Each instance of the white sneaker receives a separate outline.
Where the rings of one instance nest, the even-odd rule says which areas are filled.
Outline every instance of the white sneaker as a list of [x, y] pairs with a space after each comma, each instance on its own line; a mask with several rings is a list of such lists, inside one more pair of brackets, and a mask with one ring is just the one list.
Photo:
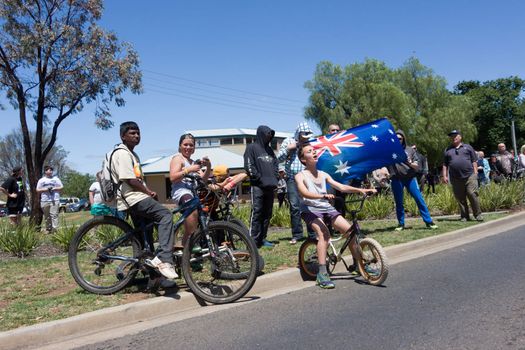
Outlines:
[[174, 279], [179, 277], [175, 270], [173, 265], [171, 263], [163, 262], [156, 256], [155, 258], [151, 260], [147, 260], [148, 263], [153, 267], [159, 270], [160, 273], [165, 277], [169, 279]]

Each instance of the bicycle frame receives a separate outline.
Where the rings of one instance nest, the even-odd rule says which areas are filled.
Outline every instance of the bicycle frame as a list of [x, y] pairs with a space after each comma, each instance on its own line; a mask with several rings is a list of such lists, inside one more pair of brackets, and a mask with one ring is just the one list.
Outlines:
[[[332, 250], [333, 254], [336, 258], [336, 262], [342, 261], [348, 271], [349, 267], [343, 257], [343, 253], [349, 246], [354, 235], [357, 241], [357, 248], [360, 254], [361, 254], [359, 242], [362, 238], [362, 234], [360, 228], [357, 218], [357, 214], [363, 209], [364, 202], [367, 197], [365, 194], [361, 199], [355, 200], [345, 201], [345, 204], [350, 203], [356, 203], [361, 202], [359, 209], [352, 210], [350, 211], [351, 219], [352, 223], [350, 229], [340, 237], [333, 239], [332, 237], [329, 242], [329, 246]], [[334, 243], [346, 238], [338, 253]]]

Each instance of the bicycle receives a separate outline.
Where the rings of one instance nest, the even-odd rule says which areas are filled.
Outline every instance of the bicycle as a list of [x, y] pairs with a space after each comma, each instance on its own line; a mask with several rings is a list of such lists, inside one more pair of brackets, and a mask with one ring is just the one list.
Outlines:
[[[198, 297], [207, 302], [218, 304], [233, 302], [244, 296], [252, 287], [256, 280], [258, 268], [257, 249], [254, 241], [234, 224], [222, 221], [209, 222], [207, 214], [197, 195], [198, 189], [204, 186], [198, 176], [189, 174], [184, 177], [191, 179], [194, 198], [178, 208], [172, 210], [172, 214], [181, 213], [181, 217], [174, 223], [174, 235], [189, 215], [196, 210], [198, 211], [198, 228], [187, 240], [182, 250], [174, 250], [174, 263], [177, 273], [183, 276], [189, 289]], [[151, 249], [147, 249], [145, 242], [145, 233], [153, 228], [153, 223], [140, 228], [134, 228], [124, 220], [110, 216], [99, 216], [89, 220], [78, 229], [71, 242], [68, 254], [69, 268], [74, 279], [84, 290], [97, 294], [113, 294], [127, 287], [140, 270], [145, 276], [159, 275], [146, 261], [156, 256]]]
[[[251, 239], [250, 232], [248, 228], [241, 219], [238, 218], [233, 215], [233, 207], [239, 203], [234, 199], [237, 198], [237, 187], [228, 192], [225, 192], [221, 189], [211, 189], [210, 186], [202, 189], [199, 193], [201, 202], [205, 208], [210, 214], [210, 221], [225, 221], [237, 226]], [[262, 256], [258, 253], [258, 271], [262, 272], [265, 266], [265, 261]]]
[[[351, 273], [357, 271], [363, 278], [367, 282], [372, 285], [381, 285], [387, 278], [389, 271], [389, 263], [385, 252], [381, 245], [375, 240], [371, 238], [365, 237], [361, 230], [358, 222], [357, 215], [362, 209], [367, 195], [357, 200], [349, 200], [344, 203], [360, 203], [359, 208], [349, 211], [352, 223], [350, 230], [337, 238], [331, 238], [329, 244], [326, 261], [327, 270], [332, 275], [337, 264], [342, 261], [347, 271]], [[309, 238], [302, 243], [299, 252], [299, 266], [301, 274], [304, 279], [313, 280], [316, 278], [318, 272], [317, 239]], [[358, 247], [360, 257], [357, 262], [350, 264], [344, 259], [343, 254], [349, 246], [351, 239], [355, 235], [357, 239]]]

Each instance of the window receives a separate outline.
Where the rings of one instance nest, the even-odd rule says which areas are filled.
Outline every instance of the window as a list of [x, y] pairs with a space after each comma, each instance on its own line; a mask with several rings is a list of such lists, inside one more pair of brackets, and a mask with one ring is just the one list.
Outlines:
[[244, 144], [244, 138], [242, 137], [235, 137], [233, 138], [234, 144]]
[[221, 138], [220, 140], [220, 144], [223, 145], [232, 145], [232, 138]]

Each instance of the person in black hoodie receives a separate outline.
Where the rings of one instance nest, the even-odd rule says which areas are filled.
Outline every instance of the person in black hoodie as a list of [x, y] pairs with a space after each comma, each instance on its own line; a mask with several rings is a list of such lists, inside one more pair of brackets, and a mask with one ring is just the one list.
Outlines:
[[418, 159], [416, 151], [411, 147], [407, 146], [406, 137], [402, 130], [397, 130], [396, 135], [404, 148], [408, 159], [402, 163], [397, 163], [389, 167], [389, 171], [391, 175], [391, 186], [394, 196], [396, 207], [396, 213], [399, 226], [394, 230], [399, 231], [405, 229], [405, 215], [403, 203], [404, 188], [406, 188], [410, 194], [415, 200], [423, 220], [428, 228], [433, 229], [439, 228], [433, 222], [429, 212], [428, 208], [420, 191], [416, 178], [418, 174], [419, 164], [420, 160]]
[[272, 243], [266, 240], [268, 228], [272, 214], [274, 195], [274, 191], [278, 184], [278, 163], [275, 154], [270, 145], [276, 131], [264, 125], [260, 125], [257, 129], [255, 142], [247, 146], [244, 155], [244, 167], [250, 177], [252, 208], [250, 222], [250, 233], [258, 247], [273, 247]]

